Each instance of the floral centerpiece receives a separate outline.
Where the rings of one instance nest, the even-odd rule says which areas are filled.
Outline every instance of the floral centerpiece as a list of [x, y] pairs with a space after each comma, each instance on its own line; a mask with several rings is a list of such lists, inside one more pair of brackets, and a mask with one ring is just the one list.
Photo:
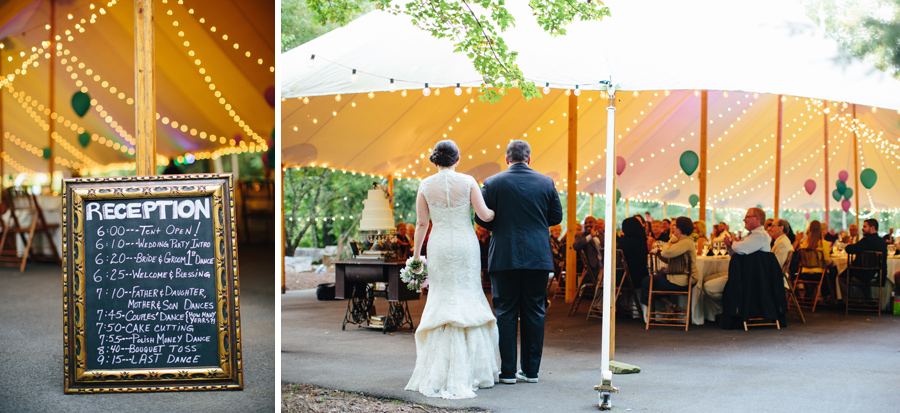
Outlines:
[[428, 283], [426, 262], [426, 258], [422, 257], [418, 259], [411, 257], [406, 261], [406, 265], [400, 272], [400, 279], [405, 283], [410, 290], [418, 290], [427, 287]]

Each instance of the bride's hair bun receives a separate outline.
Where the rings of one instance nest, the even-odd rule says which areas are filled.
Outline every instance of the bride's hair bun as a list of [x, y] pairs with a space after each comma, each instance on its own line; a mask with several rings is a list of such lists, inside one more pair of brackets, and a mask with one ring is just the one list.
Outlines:
[[457, 146], [453, 140], [444, 140], [439, 142], [435, 145], [434, 149], [429, 158], [431, 162], [440, 167], [448, 167], [454, 165], [459, 159], [459, 151]]

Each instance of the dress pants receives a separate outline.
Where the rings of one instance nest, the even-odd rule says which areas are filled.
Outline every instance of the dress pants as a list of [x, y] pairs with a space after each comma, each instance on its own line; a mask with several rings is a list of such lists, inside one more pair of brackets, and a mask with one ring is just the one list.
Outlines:
[[521, 326], [521, 369], [528, 378], [537, 378], [542, 355], [545, 317], [546, 287], [549, 270], [510, 270], [490, 273], [492, 285], [492, 302], [497, 321], [499, 336], [499, 348], [501, 359], [500, 378], [514, 378], [517, 371], [516, 367], [517, 355], [516, 347], [519, 323]]

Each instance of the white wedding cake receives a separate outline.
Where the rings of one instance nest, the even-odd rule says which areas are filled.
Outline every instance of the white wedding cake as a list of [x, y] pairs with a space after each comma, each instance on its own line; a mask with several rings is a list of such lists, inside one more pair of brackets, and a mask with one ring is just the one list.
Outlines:
[[383, 190], [377, 189], [372, 189], [368, 191], [368, 197], [364, 204], [364, 208], [359, 229], [364, 231], [385, 230], [394, 230], [394, 224], [393, 215], [388, 201]]

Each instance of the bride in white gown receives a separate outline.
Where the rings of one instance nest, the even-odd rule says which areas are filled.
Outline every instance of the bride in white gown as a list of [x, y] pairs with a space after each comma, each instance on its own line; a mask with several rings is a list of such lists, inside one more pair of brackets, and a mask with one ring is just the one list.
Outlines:
[[444, 140], [436, 145], [430, 159], [438, 166], [439, 172], [421, 182], [417, 197], [417, 228], [415, 238], [414, 257], [418, 259], [428, 226], [429, 218], [434, 222], [427, 246], [427, 262], [429, 291], [421, 320], [415, 334], [417, 354], [415, 369], [405, 389], [417, 391], [426, 396], [450, 399], [473, 398], [478, 388], [490, 388], [500, 379], [497, 362], [498, 346], [498, 331], [495, 318], [482, 289], [480, 272], [481, 266], [479, 245], [473, 227], [471, 208], [485, 221], [492, 221], [495, 212], [487, 208], [475, 179], [471, 176], [454, 172], [460, 156], [454, 141]]

